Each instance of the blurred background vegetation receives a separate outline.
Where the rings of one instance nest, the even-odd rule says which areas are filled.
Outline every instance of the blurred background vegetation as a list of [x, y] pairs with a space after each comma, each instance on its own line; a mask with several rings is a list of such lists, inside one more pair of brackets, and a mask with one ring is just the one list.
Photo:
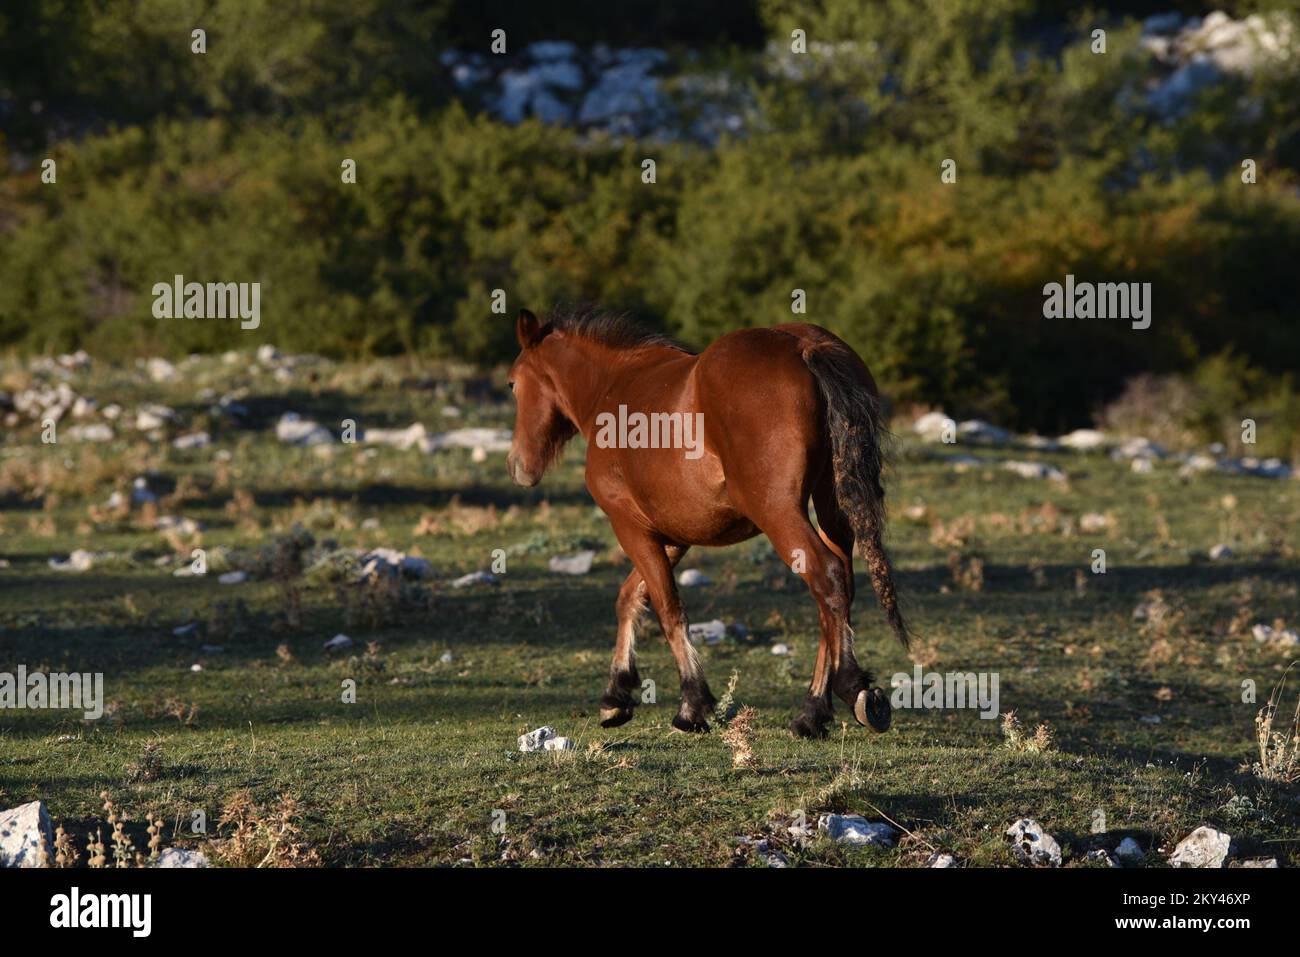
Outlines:
[[[104, 359], [244, 348], [256, 341], [334, 356], [409, 354], [492, 363], [510, 358], [514, 309], [588, 300], [625, 310], [700, 347], [731, 328], [791, 321], [791, 289], [808, 291], [807, 320], [830, 327], [861, 351], [892, 398], [1027, 429], [1060, 430], [1092, 422], [1208, 441], [1228, 437], [1250, 415], [1282, 454], [1300, 453], [1300, 404], [1291, 375], [1300, 356], [1300, 47], [1252, 74], [1224, 76], [1174, 114], [1145, 107], [1153, 60], [1139, 43], [1143, 18], [1158, 13], [1297, 16], [1294, 2], [1108, 3], [1069, 12], [1042, 0], [760, 0], [533, 3], [346, 0], [10, 0], [0, 12], [0, 348], [40, 354], [82, 348]], [[724, 71], [750, 104], [744, 129], [707, 143], [686, 135], [612, 136], [534, 119], [508, 124], [456, 83], [441, 51], [486, 49], [494, 28], [506, 29], [511, 54], [539, 40], [663, 49], [675, 62]], [[197, 281], [261, 281], [263, 325], [253, 334], [233, 323], [153, 319], [151, 286], [178, 273]], [[1153, 283], [1154, 324], [1141, 333], [1124, 321], [1044, 320], [1042, 287], [1069, 274], [1092, 281]], [[851, 45], [849, 55], [814, 52], [787, 70], [791, 29], [806, 29], [810, 44]], [[490, 312], [492, 289], [507, 290], [509, 316]], [[207, 30], [207, 54], [190, 53], [190, 30]], [[57, 186], [40, 182], [43, 158], [58, 161]], [[1107, 28], [1107, 54], [1091, 53], [1091, 30]], [[340, 182], [342, 158], [357, 161], [358, 184]], [[956, 159], [958, 184], [940, 183], [940, 163]], [[642, 184], [641, 160], [656, 159], [657, 183]], [[1254, 159], [1258, 182], [1242, 184], [1240, 162]]]

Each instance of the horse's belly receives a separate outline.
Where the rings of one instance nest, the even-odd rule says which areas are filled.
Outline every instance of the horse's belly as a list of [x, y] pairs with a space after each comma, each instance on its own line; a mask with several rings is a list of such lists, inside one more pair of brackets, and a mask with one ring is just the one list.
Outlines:
[[683, 544], [711, 546], [729, 545], [751, 538], [759, 531], [748, 518], [730, 510], [715, 514], [698, 516], [694, 519], [671, 519], [660, 529], [661, 533], [675, 541]]
[[724, 472], [716, 456], [707, 453], [698, 459], [688, 459], [677, 450], [608, 450], [596, 448], [588, 451], [588, 488], [605, 512], [633, 513], [644, 524], [670, 540], [686, 545], [729, 545], [752, 537], [759, 532], [755, 525], [734, 507], [727, 495]]
[[746, 540], [757, 534], [758, 530], [751, 521], [732, 506], [724, 495], [706, 485], [684, 485], [672, 490], [659, 489], [642, 498], [642, 511], [655, 529], [665, 536], [679, 543], [693, 545], [727, 545]]

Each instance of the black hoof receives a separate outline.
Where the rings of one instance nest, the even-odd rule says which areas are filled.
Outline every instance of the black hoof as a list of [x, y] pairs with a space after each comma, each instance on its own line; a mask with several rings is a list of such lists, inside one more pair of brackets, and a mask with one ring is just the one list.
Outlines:
[[678, 712], [671, 721], [672, 726], [677, 730], [690, 733], [707, 733], [711, 730], [706, 720], [694, 720]]
[[811, 717], [805, 713], [796, 718], [790, 725], [790, 730], [794, 736], [802, 738], [825, 738], [828, 733], [827, 725]]
[[889, 730], [892, 720], [892, 710], [888, 697], [880, 687], [860, 690], [854, 705], [854, 715], [859, 724], [866, 726], [877, 732], [885, 732]]
[[608, 706], [602, 703], [600, 711], [600, 725], [605, 728], [611, 728], [620, 726], [631, 720], [634, 716], [634, 709], [630, 706]]

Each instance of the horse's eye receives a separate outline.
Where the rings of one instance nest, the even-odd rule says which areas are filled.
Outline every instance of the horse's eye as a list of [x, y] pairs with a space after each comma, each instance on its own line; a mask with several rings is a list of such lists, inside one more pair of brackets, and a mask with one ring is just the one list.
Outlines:
[[513, 393], [515, 389], [515, 383], [512, 379], [511, 381], [507, 382], [511, 392]]

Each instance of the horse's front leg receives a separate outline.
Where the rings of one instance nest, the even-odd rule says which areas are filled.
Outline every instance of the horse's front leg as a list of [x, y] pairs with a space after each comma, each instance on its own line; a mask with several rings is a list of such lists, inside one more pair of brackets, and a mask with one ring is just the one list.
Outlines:
[[632, 719], [636, 702], [634, 695], [640, 688], [640, 679], [636, 664], [635, 640], [637, 627], [645, 608], [645, 582], [639, 571], [634, 570], [626, 579], [620, 590], [616, 604], [618, 629], [607, 689], [600, 703], [600, 722], [602, 727], [617, 727]]
[[618, 523], [614, 530], [623, 548], [644, 580], [646, 590], [674, 656], [679, 676], [682, 698], [678, 713], [672, 720], [672, 726], [683, 731], [703, 732], [709, 730], [708, 720], [717, 703], [704, 677], [698, 656], [689, 639], [687, 621], [673, 576], [673, 569], [686, 553], [689, 546], [666, 542], [660, 537], [631, 523]]
[[[647, 587], [640, 571], [634, 570], [623, 583], [616, 604], [618, 630], [607, 690], [601, 700], [600, 719], [602, 727], [617, 727], [632, 719], [636, 702], [635, 695], [642, 685], [637, 668], [635, 646], [637, 630], [645, 610]], [[689, 546], [668, 545], [665, 549], [671, 570], [675, 567], [688, 550]]]

